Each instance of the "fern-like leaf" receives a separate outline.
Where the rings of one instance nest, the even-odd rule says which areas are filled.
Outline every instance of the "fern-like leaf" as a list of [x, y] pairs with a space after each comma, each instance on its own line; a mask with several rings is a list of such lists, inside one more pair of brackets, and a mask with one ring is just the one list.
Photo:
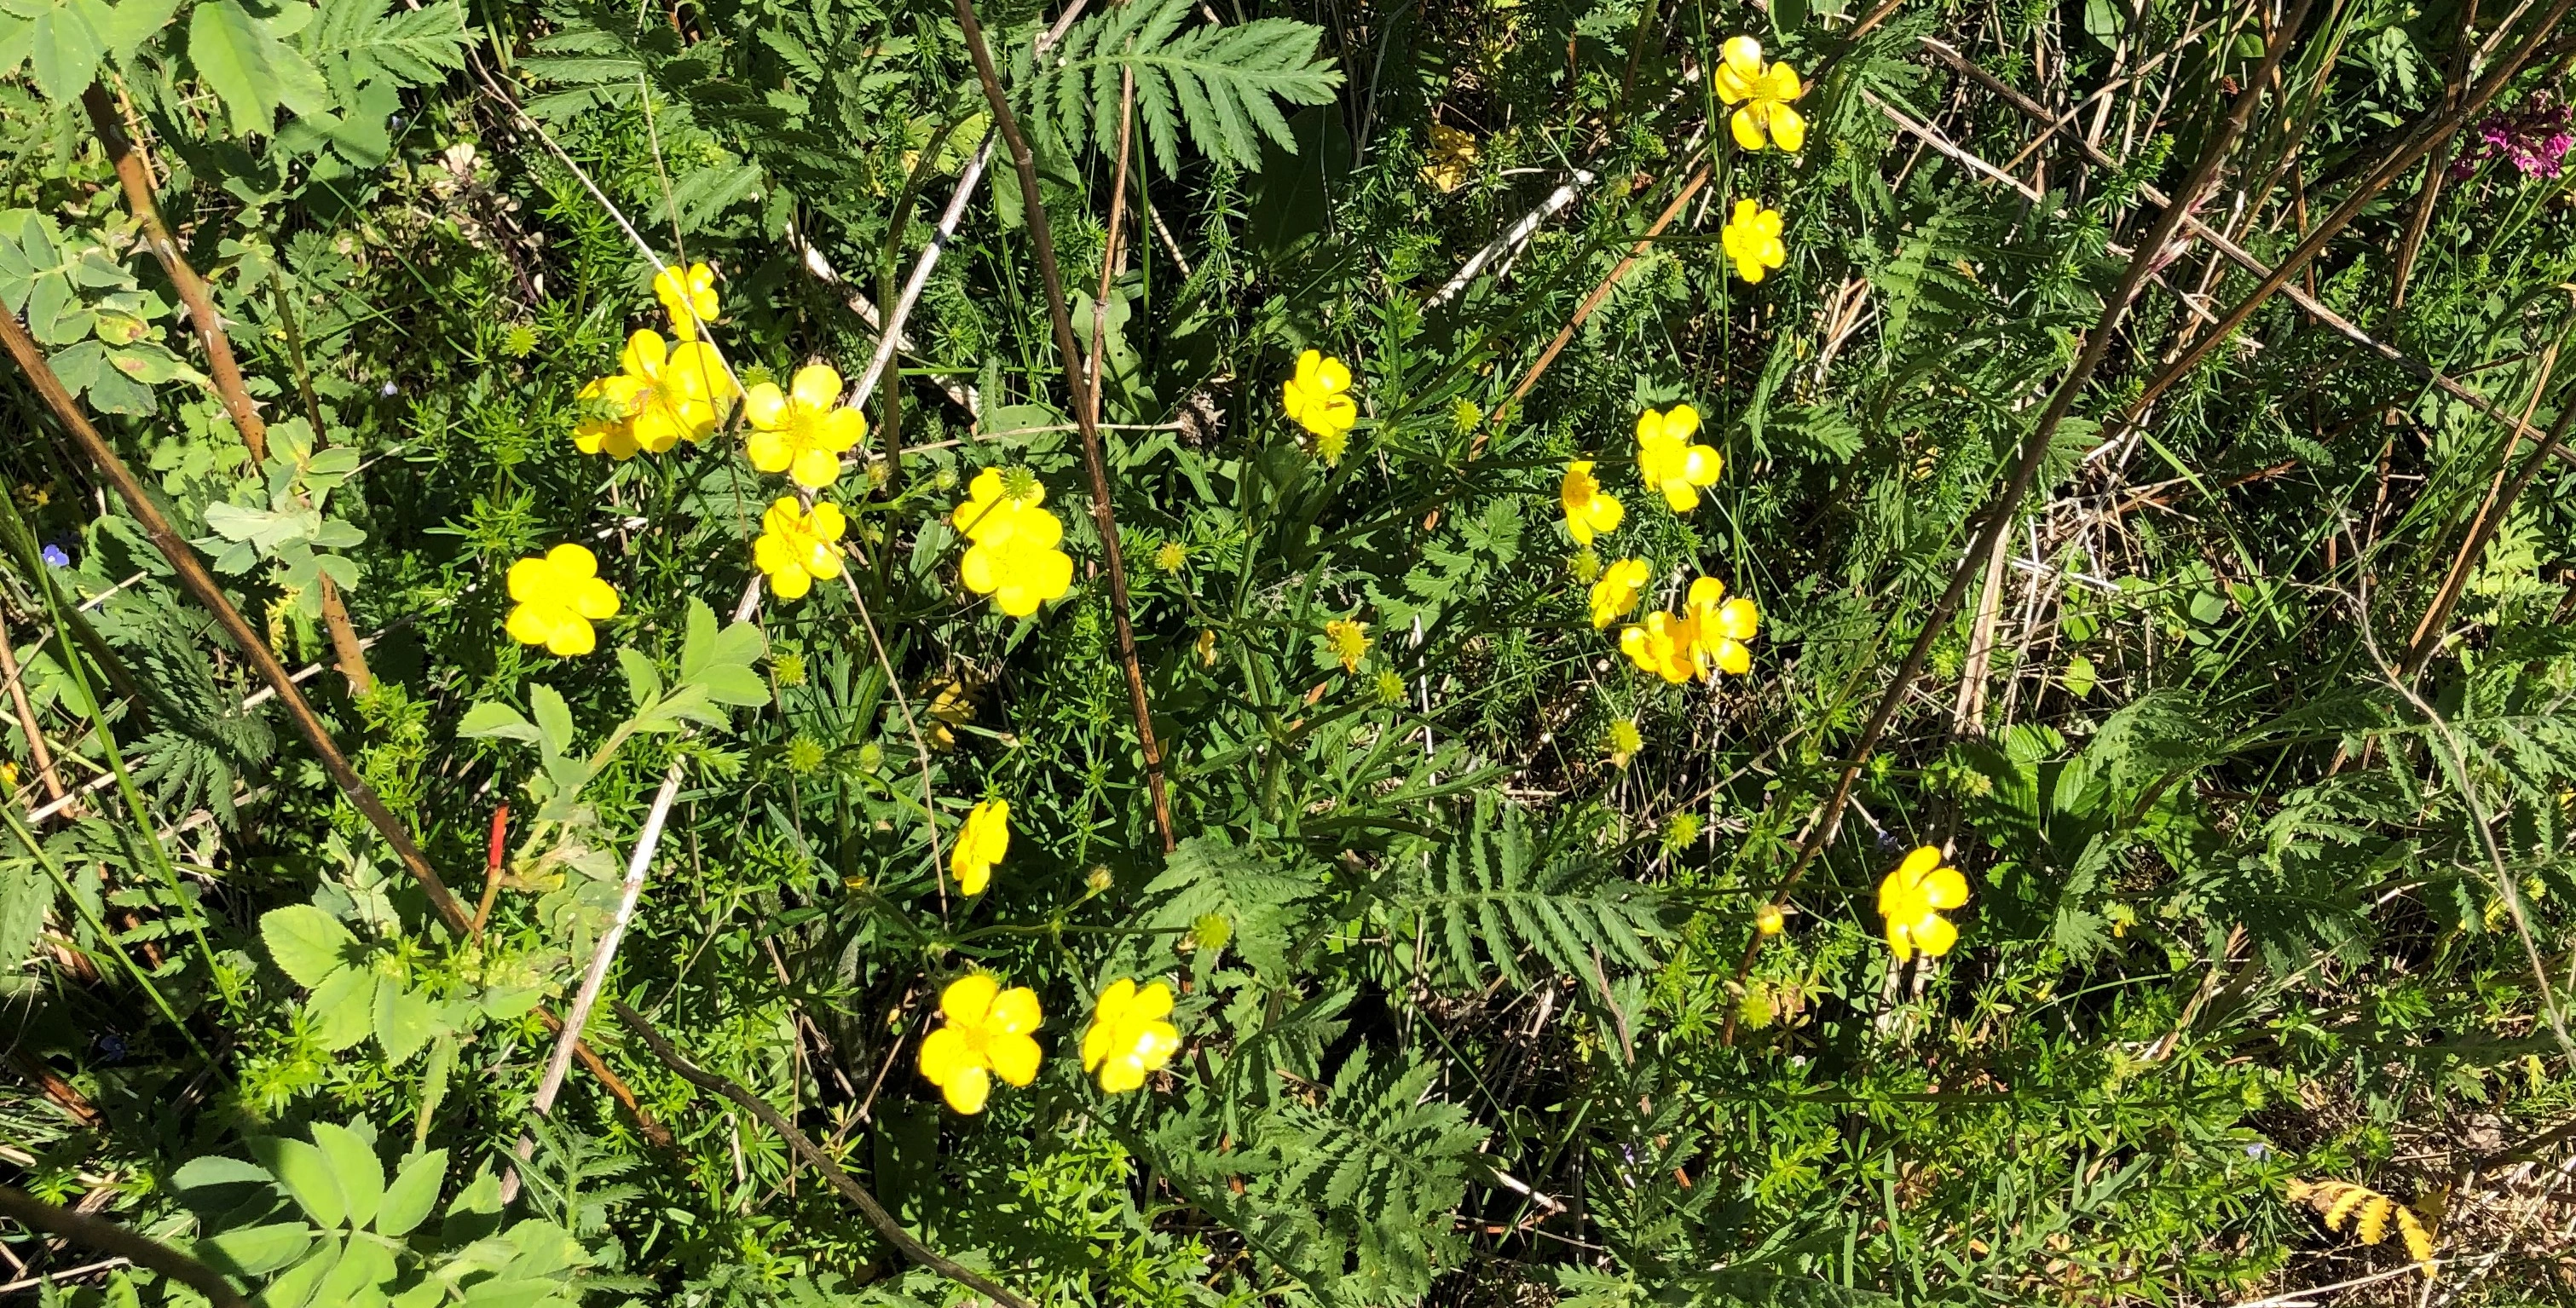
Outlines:
[[1212, 159], [1246, 168], [1258, 167], [1263, 138], [1293, 153], [1296, 142], [1277, 104], [1310, 105], [1327, 102], [1343, 80], [1329, 59], [1316, 58], [1321, 29], [1296, 20], [1272, 18], [1231, 26], [1189, 24], [1192, 0], [1136, 0], [1078, 22], [1039, 68], [1024, 55], [1021, 69], [1035, 119], [1073, 149], [1115, 140], [1125, 78], [1132, 75], [1136, 116], [1163, 172], [1177, 171], [1183, 135], [1195, 150]]
[[1422, 884], [1400, 892], [1388, 909], [1407, 916], [1418, 915], [1438, 957], [1448, 972], [1470, 989], [1480, 989], [1495, 971], [1518, 987], [1532, 979], [1523, 960], [1534, 957], [1551, 974], [1591, 977], [1597, 956], [1604, 966], [1648, 968], [1655, 962], [1647, 942], [1663, 935], [1660, 900], [1646, 887], [1610, 875], [1599, 861], [1579, 852], [1550, 848], [1533, 839], [1518, 809], [1480, 803], [1465, 834], [1433, 857]]

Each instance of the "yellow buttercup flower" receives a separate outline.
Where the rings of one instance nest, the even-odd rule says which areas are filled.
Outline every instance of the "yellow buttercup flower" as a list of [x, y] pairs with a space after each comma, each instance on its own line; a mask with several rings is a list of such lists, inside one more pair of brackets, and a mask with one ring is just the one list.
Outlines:
[[1777, 904], [1765, 903], [1756, 910], [1754, 924], [1758, 933], [1763, 936], [1776, 936], [1785, 930], [1785, 914]]
[[987, 1103], [992, 1075], [1014, 1086], [1027, 1086], [1035, 1077], [1042, 1053], [1031, 1035], [1044, 1020], [1035, 992], [1024, 986], [1003, 990], [991, 976], [974, 972], [949, 984], [941, 994], [940, 1011], [945, 1023], [923, 1038], [917, 1064], [924, 1077], [940, 1088], [949, 1107], [962, 1114], [979, 1114]]
[[971, 810], [957, 833], [950, 861], [950, 870], [957, 879], [963, 894], [971, 896], [981, 893], [988, 885], [992, 869], [1006, 854], [1010, 840], [1008, 821], [1009, 807], [1007, 800], [996, 799], [977, 803]]
[[1444, 193], [1454, 192], [1465, 183], [1477, 160], [1478, 152], [1476, 139], [1467, 132], [1440, 124], [1434, 124], [1429, 128], [1426, 162], [1421, 171], [1423, 177]]
[[654, 278], [653, 291], [673, 323], [674, 334], [683, 342], [698, 340], [700, 322], [713, 322], [719, 310], [719, 301], [714, 286], [714, 274], [707, 264], [702, 262], [685, 266], [675, 265], [666, 267]]
[[1723, 583], [1712, 577], [1696, 578], [1686, 595], [1684, 611], [1689, 621], [1692, 658], [1702, 679], [1713, 679], [1712, 670], [1739, 676], [1750, 670], [1749, 641], [1759, 633], [1759, 613], [1752, 601], [1741, 596], [1727, 600]]
[[1713, 447], [1689, 441], [1700, 430], [1700, 417], [1692, 405], [1680, 404], [1667, 411], [1646, 410], [1637, 421], [1638, 461], [1642, 479], [1649, 490], [1659, 491], [1672, 511], [1683, 514], [1694, 509], [1699, 501], [1698, 488], [1714, 484], [1722, 469], [1722, 457]]
[[1659, 611], [1646, 615], [1642, 624], [1633, 624], [1622, 630], [1620, 641], [1621, 650], [1642, 670], [1655, 673], [1670, 683], [1678, 684], [1691, 680], [1697, 671], [1692, 654], [1692, 634], [1687, 617]]
[[1957, 908], [1968, 901], [1968, 883], [1958, 870], [1945, 866], [1939, 849], [1926, 845], [1913, 850], [1880, 884], [1876, 905], [1884, 921], [1886, 938], [1900, 963], [1919, 951], [1935, 958], [1947, 953], [1957, 941], [1957, 930], [1938, 910]]
[[763, 513], [761, 534], [754, 542], [754, 562], [766, 576], [772, 593], [781, 600], [796, 600], [808, 593], [814, 580], [841, 576], [842, 559], [838, 544], [848, 525], [843, 511], [828, 501], [817, 501], [809, 513], [794, 496], [781, 496]]
[[714, 346], [699, 340], [672, 345], [650, 329], [633, 332], [621, 353], [621, 374], [592, 382], [580, 394], [597, 411], [576, 424], [575, 445], [585, 453], [607, 452], [620, 459], [631, 458], [637, 450], [665, 453], [681, 438], [702, 442], [729, 409], [737, 391]]
[[1318, 452], [1328, 465], [1336, 464], [1347, 442], [1347, 434], [1356, 423], [1356, 400], [1349, 393], [1352, 378], [1348, 367], [1341, 361], [1311, 349], [1300, 354], [1294, 375], [1283, 384], [1283, 403], [1287, 416], [1302, 425], [1315, 439]]
[[586, 547], [568, 543], [553, 547], [546, 555], [514, 561], [507, 573], [508, 594], [516, 603], [504, 622], [507, 633], [523, 643], [543, 646], [558, 656], [572, 657], [590, 653], [596, 645], [593, 623], [616, 615], [621, 603], [611, 585], [597, 577], [597, 559]]
[[1592, 472], [1594, 461], [1575, 460], [1568, 463], [1561, 485], [1560, 500], [1571, 535], [1577, 545], [1588, 545], [1599, 535], [1615, 530], [1624, 519], [1624, 507], [1618, 499], [1603, 490]]
[[1760, 42], [1751, 36], [1736, 36], [1725, 41], [1713, 84], [1721, 100], [1728, 105], [1742, 105], [1730, 116], [1730, 129], [1738, 145], [1748, 151], [1761, 150], [1767, 141], [1783, 151], [1796, 152], [1802, 147], [1806, 122], [1789, 104], [1804, 92], [1798, 74], [1785, 63], [1763, 63]]
[[1642, 558], [1625, 558], [1609, 565], [1589, 589], [1589, 604], [1592, 626], [1601, 630], [1626, 615], [1637, 606], [1641, 591], [1650, 579], [1649, 565]]
[[1780, 211], [1764, 207], [1752, 198], [1737, 201], [1732, 215], [1721, 231], [1723, 250], [1734, 261], [1738, 277], [1749, 283], [1759, 284], [1771, 269], [1783, 267], [1786, 256], [1785, 245], [1781, 238], [1784, 219]]
[[986, 468], [969, 485], [970, 498], [952, 512], [951, 521], [972, 542], [961, 562], [961, 578], [972, 593], [993, 595], [1007, 616], [1024, 617], [1034, 614], [1042, 603], [1060, 598], [1069, 590], [1072, 574], [1071, 558], [1057, 547], [1062, 537], [1062, 523], [1042, 506], [1044, 486], [1020, 473], [1026, 488], [1017, 490], [999, 469]]
[[1181, 1043], [1177, 1029], [1168, 1019], [1174, 1005], [1170, 989], [1160, 981], [1140, 987], [1132, 979], [1120, 978], [1101, 994], [1080, 1048], [1084, 1071], [1096, 1072], [1100, 1088], [1106, 1093], [1121, 1093], [1141, 1088], [1148, 1073], [1164, 1068]]
[[1345, 618], [1326, 623], [1325, 633], [1328, 645], [1346, 673], [1354, 672], [1372, 643], [1366, 635], [1367, 623]]
[[774, 382], [761, 382], [749, 388], [745, 401], [745, 415], [754, 430], [747, 437], [747, 454], [755, 468], [764, 472], [786, 472], [794, 483], [812, 489], [832, 485], [843, 469], [839, 457], [865, 437], [868, 423], [859, 409], [838, 404], [843, 380], [830, 365], [812, 364], [798, 370], [784, 393]]

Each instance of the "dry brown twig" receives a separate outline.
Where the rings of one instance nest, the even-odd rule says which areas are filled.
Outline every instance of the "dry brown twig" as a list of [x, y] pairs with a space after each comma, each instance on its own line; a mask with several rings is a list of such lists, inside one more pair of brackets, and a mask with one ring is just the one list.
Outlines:
[[1069, 380], [1075, 387], [1074, 404], [1095, 522], [1102, 540], [1103, 563], [1110, 582], [1112, 615], [1119, 658], [1127, 681], [1157, 829], [1166, 854], [1177, 846], [1162, 762], [1135, 642], [1126, 575], [1101, 439], [1097, 428], [1098, 400], [1077, 362], [1083, 357], [1074, 334], [1051, 230], [1043, 205], [1033, 153], [1021, 132], [971, 0], [955, 0], [955, 13], [996, 124], [1018, 174], [1029, 234], [1047, 296], [1051, 328]]
[[[97, 138], [115, 168], [129, 208], [142, 232], [143, 242], [168, 274], [206, 353], [215, 390], [248, 449], [254, 466], [268, 457], [265, 423], [252, 399], [208, 287], [184, 258], [158, 210], [151, 171], [140, 150], [126, 134], [119, 114], [102, 87], [94, 83], [83, 92], [82, 102]], [[374, 685], [363, 650], [336, 584], [326, 570], [317, 574], [317, 598], [327, 633], [352, 694], [365, 694]], [[317, 425], [314, 436], [317, 441], [324, 435]]]

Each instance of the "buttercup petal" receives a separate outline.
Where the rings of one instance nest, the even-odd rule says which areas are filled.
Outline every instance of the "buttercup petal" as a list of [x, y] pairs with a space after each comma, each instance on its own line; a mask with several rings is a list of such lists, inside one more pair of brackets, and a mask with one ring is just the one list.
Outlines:
[[745, 418], [753, 427], [763, 429], [774, 429], [785, 425], [788, 405], [787, 397], [773, 382], [759, 382], [750, 387], [745, 395]]
[[978, 543], [967, 551], [961, 560], [960, 579], [971, 593], [991, 595], [1002, 583], [995, 567], [994, 551], [989, 545]]
[[603, 620], [614, 616], [620, 611], [620, 598], [606, 581], [594, 577], [583, 579], [571, 587], [569, 599], [571, 609], [581, 617], [592, 621]]
[[941, 1026], [925, 1035], [919, 1047], [917, 1065], [921, 1073], [935, 1084], [944, 1084], [966, 1070], [978, 1066], [978, 1061], [969, 1049], [961, 1032], [953, 1027]]
[[621, 352], [621, 366], [626, 374], [639, 380], [650, 381], [659, 377], [669, 354], [668, 344], [659, 333], [650, 329], [640, 329], [630, 335]]
[[1945, 909], [1960, 907], [1968, 901], [1969, 889], [1963, 875], [1955, 868], [1939, 867], [1924, 878], [1923, 887], [1928, 902], [1932, 907]]
[[1766, 136], [1752, 104], [1734, 111], [1729, 118], [1730, 132], [1737, 145], [1748, 152], [1761, 150], [1766, 142]]
[[831, 409], [816, 420], [812, 443], [818, 448], [836, 454], [848, 451], [864, 439], [868, 428], [864, 415], [856, 408], [839, 407]]
[[1911, 926], [1914, 943], [1928, 955], [1938, 957], [1948, 953], [1956, 942], [1958, 935], [1956, 927], [1945, 918], [1935, 915], [1928, 915]]
[[989, 1076], [981, 1066], [964, 1068], [941, 1085], [944, 1099], [950, 1108], [963, 1115], [975, 1115], [982, 1112], [988, 1100], [990, 1087]]
[[843, 381], [837, 370], [827, 364], [816, 363], [804, 366], [795, 373], [791, 384], [793, 397], [797, 405], [811, 414], [819, 416], [832, 409], [840, 397]]
[[553, 623], [542, 615], [536, 605], [523, 603], [512, 608], [505, 621], [505, 630], [511, 637], [525, 644], [544, 645], [552, 634]]
[[1130, 1092], [1142, 1087], [1145, 1079], [1145, 1070], [1141, 1064], [1131, 1057], [1110, 1058], [1099, 1074], [1099, 1084], [1104, 1092], [1113, 1094]]
[[508, 596], [515, 601], [525, 602], [545, 593], [551, 579], [551, 569], [543, 558], [527, 558], [513, 562], [506, 573]]
[[987, 973], [970, 972], [953, 981], [941, 992], [940, 1011], [950, 1022], [965, 1025], [982, 1025], [1001, 987], [996, 979]]
[[1774, 104], [1770, 110], [1769, 128], [1772, 139], [1782, 150], [1794, 153], [1802, 149], [1805, 133], [1805, 121], [1797, 112], [1784, 104]]
[[568, 581], [595, 577], [597, 573], [597, 557], [587, 548], [573, 542], [553, 546], [545, 557], [548, 564], [563, 578]]
[[1920, 846], [1911, 851], [1901, 863], [1896, 871], [1896, 876], [1909, 887], [1917, 884], [1934, 869], [1940, 866], [1942, 859], [1941, 850], [1932, 846]]
[[578, 657], [592, 652], [596, 648], [595, 630], [589, 622], [567, 612], [556, 619], [553, 631], [546, 642], [546, 649], [561, 657]]
[[988, 1013], [985, 1025], [1003, 1033], [1024, 1035], [1038, 1029], [1042, 1022], [1041, 1006], [1033, 990], [1027, 987], [1015, 987], [998, 993]]
[[795, 457], [785, 433], [777, 429], [757, 427], [747, 435], [745, 448], [748, 459], [757, 470], [767, 473], [776, 473], [788, 469]]
[[1024, 1034], [997, 1034], [988, 1038], [985, 1053], [993, 1073], [1006, 1083], [1015, 1086], [1026, 1086], [1033, 1081], [1042, 1060], [1042, 1051], [1035, 1040]]
[[811, 488], [819, 488], [831, 485], [841, 473], [841, 462], [835, 454], [818, 449], [809, 449], [796, 453], [789, 467], [789, 475], [795, 483]]
[[1727, 637], [1739, 641], [1748, 641], [1759, 632], [1759, 616], [1757, 608], [1749, 599], [1739, 597], [1721, 604], [1717, 612], [1718, 629]]

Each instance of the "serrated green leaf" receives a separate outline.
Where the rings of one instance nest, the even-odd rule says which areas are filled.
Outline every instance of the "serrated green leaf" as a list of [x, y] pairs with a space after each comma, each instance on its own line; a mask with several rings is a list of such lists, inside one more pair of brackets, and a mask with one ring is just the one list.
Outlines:
[[29, 63], [38, 87], [48, 98], [60, 103], [75, 102], [94, 78], [106, 46], [92, 26], [87, 11], [97, 6], [74, 0], [59, 0], [33, 17]]
[[406, 989], [388, 978], [379, 987], [374, 1006], [374, 1033], [389, 1063], [398, 1066], [404, 1063], [425, 1043], [442, 1030], [437, 1007], [426, 994]]
[[268, 1184], [274, 1179], [268, 1171], [251, 1162], [220, 1155], [211, 1155], [192, 1160], [179, 1168], [172, 1176], [172, 1187], [183, 1190], [210, 1188], [239, 1184]]
[[[304, 1308], [313, 1301], [321, 1283], [339, 1263], [341, 1254], [341, 1238], [337, 1233], [325, 1231], [320, 1241], [304, 1259], [263, 1287], [260, 1299], [265, 1308]], [[322, 1308], [338, 1308], [325, 1302]]]
[[504, 704], [486, 702], [476, 704], [467, 711], [457, 729], [459, 735], [477, 738], [503, 738], [534, 744], [542, 739], [539, 729], [516, 709]]
[[209, 0], [196, 6], [190, 15], [189, 60], [199, 76], [213, 89], [229, 114], [236, 136], [265, 135], [272, 129], [278, 103], [279, 57], [286, 54], [267, 27], [254, 18], [235, 0]]
[[139, 48], [168, 25], [177, 12], [181, 0], [114, 0], [114, 4], [99, 4], [90, 19], [91, 26], [101, 39], [111, 60], [121, 66], [131, 61]]
[[277, 966], [300, 985], [312, 990], [355, 960], [360, 949], [356, 937], [334, 917], [314, 905], [293, 905], [264, 914], [261, 919], [261, 936]]
[[374, 1228], [379, 1234], [399, 1238], [419, 1226], [434, 1208], [448, 1160], [447, 1150], [439, 1149], [415, 1155], [404, 1162], [394, 1180], [386, 1189], [375, 1219]]
[[616, 652], [621, 671], [625, 678], [631, 702], [640, 708], [648, 704], [662, 693], [662, 685], [658, 671], [649, 657], [634, 649], [621, 646]]
[[718, 630], [715, 616], [711, 608], [701, 600], [691, 597], [686, 615], [683, 645], [678, 674], [683, 681], [696, 680], [715, 655]]
[[537, 728], [540, 733], [540, 747], [550, 753], [569, 753], [575, 738], [575, 729], [571, 712], [563, 696], [550, 686], [539, 684], [531, 689], [531, 706]]
[[314, 1019], [317, 1039], [327, 1051], [338, 1052], [362, 1043], [373, 1030], [374, 1007], [379, 977], [371, 967], [348, 967], [326, 978], [309, 999], [308, 1008]]
[[[384, 1178], [381, 1164], [371, 1144], [346, 1127], [330, 1123], [315, 1123], [311, 1130], [313, 1142], [329, 1163], [344, 1205], [344, 1216], [351, 1226], [364, 1227], [372, 1221], [383, 1196]], [[398, 988], [387, 984], [383, 989], [393, 990]]]
[[270, 1167], [298, 1205], [315, 1224], [327, 1229], [341, 1227], [348, 1217], [348, 1205], [332, 1157], [316, 1144], [290, 1139], [270, 1141]]

